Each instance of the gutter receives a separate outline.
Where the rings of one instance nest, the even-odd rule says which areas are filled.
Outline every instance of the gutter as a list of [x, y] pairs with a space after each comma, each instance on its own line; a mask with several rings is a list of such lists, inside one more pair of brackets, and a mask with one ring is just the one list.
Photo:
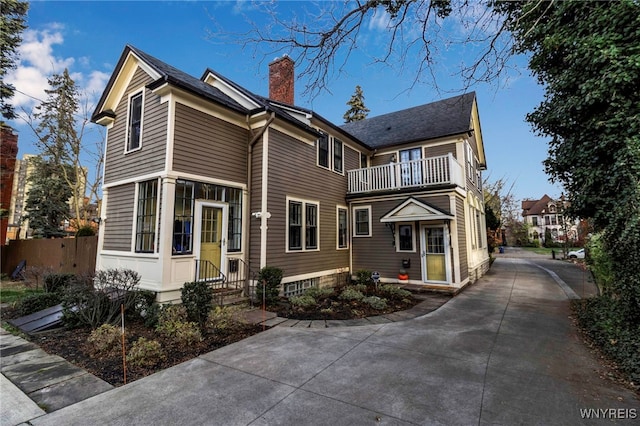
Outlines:
[[[251, 138], [248, 142], [247, 149], [247, 204], [244, 209], [244, 217], [246, 217], [248, 225], [245, 239], [246, 255], [247, 264], [250, 264], [250, 240], [251, 226], [250, 222], [251, 216], [250, 212], [252, 196], [252, 170], [253, 148], [257, 142], [275, 119], [275, 112], [271, 111], [271, 115], [264, 126], [255, 134]], [[249, 123], [250, 115], [246, 115], [246, 119], [247, 125], [250, 131], [250, 125]]]

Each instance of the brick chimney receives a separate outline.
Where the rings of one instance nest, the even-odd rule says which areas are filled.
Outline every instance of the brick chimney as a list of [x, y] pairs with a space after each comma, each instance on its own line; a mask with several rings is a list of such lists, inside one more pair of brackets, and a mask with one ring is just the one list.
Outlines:
[[6, 241], [8, 222], [8, 212], [11, 202], [15, 167], [18, 148], [18, 136], [14, 133], [13, 129], [0, 123], [0, 207], [6, 215], [0, 219], [0, 245], [4, 245]]
[[283, 57], [275, 59], [274, 61], [269, 64], [269, 98], [273, 100], [291, 105], [294, 105], [294, 62], [289, 56], [285, 55]]

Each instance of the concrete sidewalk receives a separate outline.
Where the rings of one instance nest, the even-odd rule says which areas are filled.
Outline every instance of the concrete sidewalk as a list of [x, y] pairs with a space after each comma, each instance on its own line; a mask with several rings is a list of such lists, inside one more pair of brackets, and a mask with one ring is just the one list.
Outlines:
[[[570, 322], [569, 302], [564, 291], [546, 272], [525, 259], [500, 258], [488, 274], [438, 310], [412, 320], [359, 327], [311, 328], [277, 327], [148, 377], [30, 420], [32, 425], [158, 425], [181, 424], [261, 425], [280, 424], [287, 425], [452, 424], [543, 424], [547, 425], [610, 424], [610, 419], [589, 420], [581, 418], [591, 409], [610, 410], [607, 416], [640, 416], [640, 402], [632, 392], [600, 377], [601, 367], [576, 334]], [[619, 424], [633, 424], [636, 420], [618, 419]]]

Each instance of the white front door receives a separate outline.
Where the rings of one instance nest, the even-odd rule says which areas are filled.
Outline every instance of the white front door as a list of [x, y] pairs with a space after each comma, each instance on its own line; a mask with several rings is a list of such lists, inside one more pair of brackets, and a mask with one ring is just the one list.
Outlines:
[[447, 228], [443, 226], [423, 226], [421, 234], [422, 250], [421, 254], [422, 260], [423, 281], [431, 283], [442, 284], [447, 284], [451, 282], [451, 274], [449, 242], [449, 237]]
[[194, 239], [194, 253], [199, 264], [198, 279], [214, 279], [221, 278], [221, 274], [225, 274], [227, 241], [226, 238], [228, 230], [228, 207], [226, 204], [196, 201]]

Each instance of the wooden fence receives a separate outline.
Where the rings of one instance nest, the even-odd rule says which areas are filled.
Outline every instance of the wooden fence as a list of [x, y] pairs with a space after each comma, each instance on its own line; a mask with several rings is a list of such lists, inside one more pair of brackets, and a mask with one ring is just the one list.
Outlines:
[[97, 244], [98, 236], [52, 239], [11, 240], [8, 245], [2, 246], [2, 273], [11, 275], [21, 261], [26, 260], [27, 268], [31, 267], [43, 269], [55, 273], [65, 273], [82, 274], [94, 272], [96, 262]]

